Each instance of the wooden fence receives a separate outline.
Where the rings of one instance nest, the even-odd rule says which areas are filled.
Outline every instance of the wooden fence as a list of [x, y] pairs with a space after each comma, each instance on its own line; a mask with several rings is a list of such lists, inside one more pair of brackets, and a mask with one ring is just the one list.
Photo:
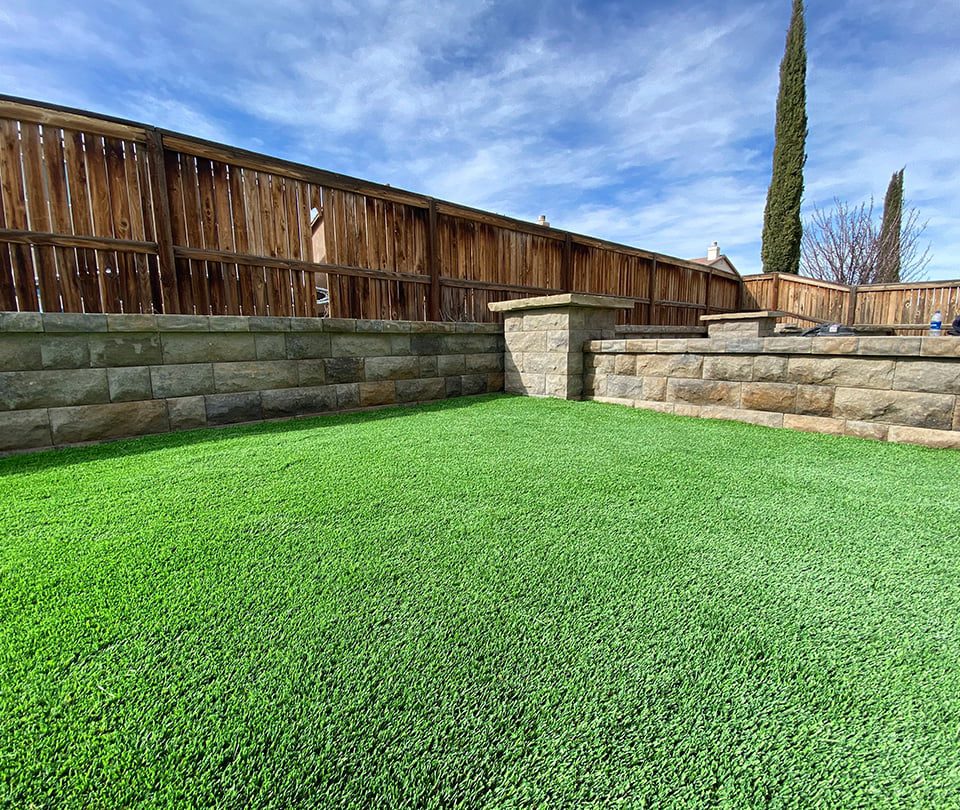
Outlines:
[[[700, 314], [737, 310], [743, 289], [739, 276], [691, 262], [517, 220], [128, 121], [0, 95], [0, 310], [294, 315], [429, 320], [496, 320], [487, 302], [570, 290], [631, 297], [636, 306], [621, 319], [626, 323], [697, 325]], [[330, 289], [329, 308], [317, 304], [317, 287]]]
[[782, 322], [808, 326], [820, 323], [841, 323], [863, 326], [879, 326], [893, 329], [899, 334], [924, 334], [935, 311], [940, 310], [945, 324], [949, 324], [960, 312], [960, 280], [850, 286], [788, 274], [747, 275], [743, 279], [745, 291], [744, 308], [780, 310], [788, 314]]

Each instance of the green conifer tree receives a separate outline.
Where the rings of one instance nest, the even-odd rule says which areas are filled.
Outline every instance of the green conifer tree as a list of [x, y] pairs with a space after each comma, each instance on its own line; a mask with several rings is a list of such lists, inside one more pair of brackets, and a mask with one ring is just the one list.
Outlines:
[[764, 272], [799, 272], [802, 232], [800, 210], [803, 193], [803, 169], [806, 158], [805, 145], [807, 130], [806, 101], [806, 59], [804, 9], [802, 0], [794, 0], [791, 20], [786, 39], [785, 51], [780, 68], [780, 82], [777, 103], [772, 175], [765, 206], [761, 253]]
[[879, 269], [878, 278], [885, 282], [899, 282], [901, 273], [901, 238], [903, 203], [903, 188], [904, 168], [893, 173], [885, 195], [878, 254]]

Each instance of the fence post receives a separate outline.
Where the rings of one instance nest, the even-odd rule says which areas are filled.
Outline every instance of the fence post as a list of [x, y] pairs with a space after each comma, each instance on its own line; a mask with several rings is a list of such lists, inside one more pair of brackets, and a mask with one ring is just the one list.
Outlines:
[[568, 231], [564, 237], [564, 242], [561, 267], [561, 277], [560, 281], [561, 289], [565, 292], [572, 292], [572, 239], [571, 235]]
[[162, 312], [167, 314], [179, 312], [176, 281], [175, 258], [172, 233], [169, 195], [167, 186], [162, 137], [158, 129], [150, 128], [146, 130], [147, 155], [151, 182], [151, 203], [154, 213], [158, 251], [159, 272], [161, 291]]
[[711, 287], [713, 275], [713, 271], [710, 267], [707, 271], [705, 298], [705, 309], [704, 314], [709, 315], [711, 311], [710, 299], [711, 293]]
[[656, 294], [657, 286], [657, 267], [658, 265], [656, 255], [652, 259], [650, 274], [650, 282], [648, 312], [648, 320], [651, 325], [655, 325], [655, 315], [659, 318], [659, 313]]
[[774, 273], [773, 276], [771, 301], [769, 309], [775, 311], [779, 309], [780, 287], [780, 273]]
[[439, 259], [437, 241], [437, 214], [436, 199], [430, 198], [428, 205], [428, 225], [427, 258], [428, 271], [430, 278], [428, 315], [430, 321], [442, 321], [441, 302], [441, 293], [439, 271]]
[[848, 309], [846, 321], [848, 325], [852, 326], [855, 322], [858, 291], [859, 287], [856, 285], [849, 287]]

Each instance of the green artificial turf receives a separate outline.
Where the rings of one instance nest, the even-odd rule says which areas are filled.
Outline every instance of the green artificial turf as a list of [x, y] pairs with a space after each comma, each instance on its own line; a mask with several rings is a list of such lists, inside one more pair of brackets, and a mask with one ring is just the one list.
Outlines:
[[499, 396], [436, 405], [162, 437], [0, 460], [0, 803], [17, 807], [328, 807], [839, 806], [956, 805], [960, 790], [960, 453], [673, 417], [614, 406]]

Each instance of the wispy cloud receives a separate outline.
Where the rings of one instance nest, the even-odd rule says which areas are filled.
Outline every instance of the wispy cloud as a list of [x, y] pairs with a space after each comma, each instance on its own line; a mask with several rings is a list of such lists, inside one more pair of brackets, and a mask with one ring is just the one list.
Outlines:
[[[777, 74], [790, 7], [784, 0], [757, 0], [648, 4], [499, 2], [476, 0], [429, 5], [411, 0], [237, 2], [226, 6], [190, 0], [166, 4], [113, 1], [87, 6], [13, 0], [0, 13], [0, 82], [10, 92], [122, 115], [529, 219], [546, 212], [553, 224], [678, 255], [698, 256], [716, 238], [744, 272], [759, 272], [759, 236], [769, 168]], [[960, 178], [960, 58], [954, 49], [960, 30], [953, 2], [808, 1], [810, 70], [807, 204], [825, 204], [835, 195], [855, 200], [882, 195], [891, 172], [906, 164], [907, 193], [929, 219], [936, 277], [959, 276], [960, 224], [954, 199]]]

